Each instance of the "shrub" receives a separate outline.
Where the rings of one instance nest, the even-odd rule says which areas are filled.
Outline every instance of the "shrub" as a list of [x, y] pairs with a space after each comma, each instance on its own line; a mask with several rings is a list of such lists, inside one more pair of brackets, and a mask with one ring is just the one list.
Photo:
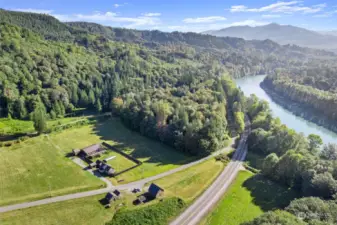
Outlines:
[[176, 215], [184, 208], [186, 204], [182, 199], [178, 198], [171, 198], [169, 199], [165, 199], [159, 203], [155, 204], [149, 206], [134, 210], [130, 210], [118, 212], [116, 214], [111, 221], [105, 225], [145, 225], [143, 224], [150, 225], [156, 225], [167, 224], [169, 219]]

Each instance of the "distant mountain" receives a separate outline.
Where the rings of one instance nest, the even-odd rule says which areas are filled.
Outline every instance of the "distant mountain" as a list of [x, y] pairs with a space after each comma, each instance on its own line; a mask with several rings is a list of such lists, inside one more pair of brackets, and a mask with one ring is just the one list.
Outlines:
[[[230, 27], [219, 30], [212, 30], [203, 32], [203, 34], [208, 34], [221, 37], [237, 37], [242, 38], [248, 40], [262, 40], [269, 39], [283, 45], [288, 44], [293, 44], [305, 47], [325, 49], [334, 50], [332, 49], [337, 49], [337, 37], [330, 34], [324, 34], [302, 28], [289, 25], [281, 25], [273, 23], [263, 26], [252, 27], [248, 26], [238, 26]], [[335, 34], [337, 35], [337, 31]]]
[[324, 35], [328, 35], [337, 36], [337, 30], [333, 30], [331, 31], [319, 31], [317, 32]]

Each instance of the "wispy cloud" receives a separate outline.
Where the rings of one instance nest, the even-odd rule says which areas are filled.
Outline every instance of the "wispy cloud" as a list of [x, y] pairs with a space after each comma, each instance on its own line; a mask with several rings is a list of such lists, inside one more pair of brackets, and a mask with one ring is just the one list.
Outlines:
[[313, 17], [318, 18], [324, 18], [331, 17], [335, 14], [337, 14], [337, 9], [336, 11], [332, 11], [326, 12], [319, 14], [314, 15]]
[[258, 8], [250, 8], [244, 5], [235, 5], [230, 8], [230, 12], [234, 13], [239, 12], [260, 12], [281, 13], [292, 13], [299, 12], [307, 14], [310, 13], [316, 13], [322, 11], [328, 5], [324, 4], [326, 3], [309, 6], [305, 6], [301, 5], [302, 1], [292, 1], [286, 2], [280, 1], [269, 5]]
[[96, 22], [111, 26], [123, 26], [131, 28], [153, 26], [161, 24], [161, 21], [159, 17], [157, 17], [161, 15], [158, 13], [146, 14], [146, 13], [136, 17], [125, 17], [118, 14], [114, 12], [95, 12], [88, 14], [56, 14], [53, 10], [49, 10], [33, 9], [28, 8], [26, 9], [13, 9], [17, 11], [30, 12], [42, 13], [49, 14], [60, 20], [65, 22], [74, 21], [81, 21]]
[[15, 9], [11, 9], [9, 10], [15, 11], [30, 12], [44, 14], [50, 14], [54, 11], [52, 10], [41, 9], [25, 8], [26, 9], [20, 8], [13, 8]]
[[219, 21], [223, 21], [228, 20], [224, 17], [220, 16], [210, 16], [208, 17], [189, 18], [186, 18], [182, 21], [185, 23], [211, 23]]
[[161, 16], [161, 13], [143, 13], [142, 15], [146, 17], [157, 17]]
[[117, 3], [113, 4], [114, 8], [117, 8], [128, 5], [128, 3], [124, 2], [126, 3]]
[[282, 16], [278, 14], [265, 14], [260, 17], [265, 18], [279, 18]]

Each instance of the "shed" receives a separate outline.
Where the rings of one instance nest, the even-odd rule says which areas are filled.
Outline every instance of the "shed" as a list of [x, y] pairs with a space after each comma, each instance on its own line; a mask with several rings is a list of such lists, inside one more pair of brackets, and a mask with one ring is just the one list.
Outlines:
[[152, 183], [149, 188], [148, 191], [149, 194], [154, 198], [160, 197], [163, 194], [164, 190], [158, 186], [156, 184]]
[[82, 149], [80, 153], [86, 157], [93, 157], [100, 154], [104, 152], [104, 151], [100, 144], [96, 144], [92, 145]]
[[111, 200], [115, 200], [115, 198], [113, 194], [114, 193], [108, 192], [105, 197], [105, 198], [109, 203]]
[[72, 152], [74, 156], [77, 156], [80, 152], [82, 150], [78, 149], [73, 149]]
[[119, 199], [121, 196], [121, 192], [116, 189], [116, 190], [113, 191], [113, 194]]

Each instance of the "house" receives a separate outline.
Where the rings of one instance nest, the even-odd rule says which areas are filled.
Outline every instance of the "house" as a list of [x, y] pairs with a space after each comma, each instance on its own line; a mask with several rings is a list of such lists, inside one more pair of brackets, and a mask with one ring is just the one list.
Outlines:
[[156, 198], [162, 196], [164, 192], [164, 190], [158, 186], [156, 184], [152, 183], [149, 188], [148, 191], [148, 193], [151, 197]]
[[105, 174], [109, 176], [113, 176], [115, 172], [115, 171], [112, 167], [107, 164], [103, 163], [100, 163], [100, 165], [98, 169], [101, 174]]
[[104, 148], [102, 148], [101, 144], [95, 144], [93, 145], [92, 145], [82, 149], [81, 150], [79, 154], [80, 155], [87, 158], [91, 158], [99, 155], [105, 152]]

